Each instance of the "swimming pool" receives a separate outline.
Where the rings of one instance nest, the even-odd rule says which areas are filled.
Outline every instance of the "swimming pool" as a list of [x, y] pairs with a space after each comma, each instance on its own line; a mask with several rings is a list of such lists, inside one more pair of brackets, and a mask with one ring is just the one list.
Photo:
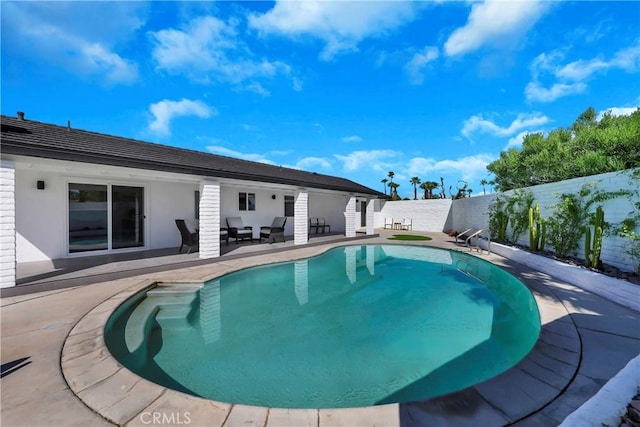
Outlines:
[[490, 378], [512, 367], [530, 351], [539, 335], [540, 321], [534, 298], [524, 285], [505, 271], [475, 257], [452, 251], [407, 245], [368, 245], [339, 247], [312, 258], [246, 269], [209, 281], [203, 286], [158, 287], [128, 300], [111, 317], [105, 329], [105, 343], [116, 358], [132, 371], [163, 386], [215, 400], [261, 406], [295, 408], [353, 407], [420, 400], [456, 391]]

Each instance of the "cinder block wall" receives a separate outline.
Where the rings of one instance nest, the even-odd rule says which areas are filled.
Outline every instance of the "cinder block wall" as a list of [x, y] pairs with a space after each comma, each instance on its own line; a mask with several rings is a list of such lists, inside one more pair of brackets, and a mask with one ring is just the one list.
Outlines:
[[[376, 205], [375, 228], [383, 228], [385, 218], [393, 218], [397, 220], [410, 217], [413, 221], [413, 230], [432, 232], [464, 231], [469, 228], [486, 230], [483, 234], [488, 235], [489, 223], [489, 208], [496, 198], [498, 194], [489, 194], [465, 199], [453, 200], [446, 199], [389, 201], [381, 203], [379, 210]], [[531, 191], [534, 197], [534, 204], [539, 203], [542, 217], [548, 218], [552, 215], [554, 205], [559, 202], [558, 195], [565, 193], [577, 194], [584, 184], [596, 183], [595, 190], [611, 192], [623, 189], [638, 191], [640, 187], [640, 182], [631, 179], [631, 170], [597, 175], [530, 187], [525, 190]], [[633, 263], [626, 251], [627, 240], [614, 235], [607, 235], [603, 240], [601, 259], [604, 263], [612, 265], [626, 271], [633, 271]], [[637, 198], [631, 200], [625, 196], [602, 202], [605, 213], [605, 221], [612, 224], [618, 223], [629, 216], [634, 203], [640, 202]], [[584, 248], [584, 241], [582, 237], [574, 256], [583, 260]], [[528, 231], [522, 235], [517, 243], [524, 245], [529, 245]], [[503, 193], [507, 196], [513, 196], [513, 190]], [[595, 203], [591, 208], [593, 212], [599, 204]], [[546, 248], [552, 249], [550, 245]], [[635, 231], [640, 233], [640, 229]]]
[[383, 203], [381, 207], [380, 212], [376, 212], [375, 221], [375, 228], [382, 228], [384, 225], [384, 218], [390, 218], [400, 221], [404, 218], [411, 218], [414, 230], [427, 231], [435, 232], [436, 231], [442, 232], [451, 228], [452, 200], [448, 199], [432, 199], [430, 200], [411, 200], [389, 201]]
[[[566, 193], [577, 194], [584, 184], [596, 183], [595, 190], [601, 190], [611, 192], [623, 189], [638, 191], [640, 184], [637, 180], [632, 180], [630, 171], [616, 172], [573, 179], [560, 182], [541, 185], [527, 188], [534, 195], [534, 205], [539, 202], [541, 214], [544, 218], [549, 218], [553, 212], [553, 206], [559, 202], [558, 195]], [[498, 195], [491, 194], [484, 196], [479, 196], [466, 199], [454, 200], [452, 206], [452, 229], [462, 231], [470, 227], [488, 230], [488, 208]], [[603, 262], [627, 271], [633, 271], [633, 263], [626, 251], [627, 240], [613, 235], [604, 236], [601, 258]], [[605, 213], [605, 221], [612, 224], [617, 223], [628, 217], [638, 199], [629, 200], [626, 196], [604, 201], [602, 205]], [[580, 244], [574, 255], [578, 258], [584, 259], [584, 240], [580, 238]], [[528, 232], [524, 232], [517, 243], [528, 246]], [[508, 196], [513, 195], [513, 190], [503, 193]], [[599, 204], [595, 203], [591, 208], [593, 212]]]

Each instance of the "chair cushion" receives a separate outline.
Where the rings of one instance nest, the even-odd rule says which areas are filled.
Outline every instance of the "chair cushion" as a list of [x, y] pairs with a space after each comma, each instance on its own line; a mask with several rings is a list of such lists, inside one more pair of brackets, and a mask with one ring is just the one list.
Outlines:
[[234, 228], [242, 229], [244, 226], [242, 221], [240, 217], [231, 217], [226, 220], [229, 227]]

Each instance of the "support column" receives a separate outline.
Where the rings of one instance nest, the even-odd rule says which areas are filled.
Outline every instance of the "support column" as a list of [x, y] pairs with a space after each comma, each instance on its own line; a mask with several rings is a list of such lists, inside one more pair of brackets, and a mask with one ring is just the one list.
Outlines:
[[212, 258], [220, 256], [220, 182], [208, 181], [201, 182], [199, 209], [199, 258]]
[[350, 237], [356, 237], [355, 217], [356, 219], [356, 197], [351, 195], [346, 205], [344, 214], [345, 216], [345, 236], [349, 238]]
[[374, 221], [375, 203], [375, 199], [370, 199], [367, 204], [366, 209], [366, 234], [369, 235], [373, 235], [374, 233]]
[[295, 195], [294, 210], [294, 245], [308, 244], [308, 193], [303, 190], [298, 190]]
[[11, 287], [16, 286], [16, 217], [15, 194], [15, 162], [3, 159], [0, 163], [0, 288]]

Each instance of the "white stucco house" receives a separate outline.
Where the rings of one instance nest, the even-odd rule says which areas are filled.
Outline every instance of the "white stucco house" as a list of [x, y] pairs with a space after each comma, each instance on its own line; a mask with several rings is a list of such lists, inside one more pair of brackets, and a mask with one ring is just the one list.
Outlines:
[[296, 245], [308, 244], [308, 218], [323, 217], [332, 230], [354, 238], [357, 229], [365, 228], [367, 234], [374, 234], [374, 200], [385, 197], [382, 193], [343, 178], [221, 156], [45, 123], [25, 119], [23, 112], [16, 117], [1, 116], [0, 238], [1, 246], [1, 287], [15, 286], [16, 264], [121, 252], [177, 247], [181, 240], [174, 219], [183, 219], [193, 228], [199, 228], [199, 257], [206, 258], [220, 257], [220, 231], [228, 217], [241, 217], [244, 224], [253, 226], [254, 237], [258, 238], [260, 226], [269, 225], [276, 216], [287, 216], [285, 235], [292, 236]]

